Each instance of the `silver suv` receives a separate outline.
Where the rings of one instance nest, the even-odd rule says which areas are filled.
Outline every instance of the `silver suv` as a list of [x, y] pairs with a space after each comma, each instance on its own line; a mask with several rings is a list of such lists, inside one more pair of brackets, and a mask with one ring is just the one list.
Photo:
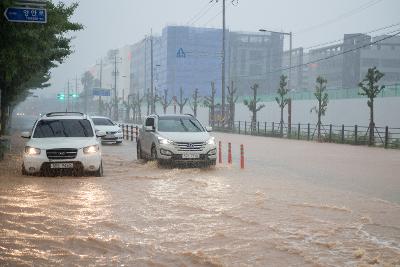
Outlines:
[[156, 160], [161, 164], [188, 163], [203, 163], [205, 166], [216, 165], [216, 147], [214, 137], [210, 136], [211, 127], [204, 128], [198, 120], [193, 115], [151, 115], [146, 118], [145, 122], [140, 131], [137, 144], [137, 155], [138, 159], [145, 159]]

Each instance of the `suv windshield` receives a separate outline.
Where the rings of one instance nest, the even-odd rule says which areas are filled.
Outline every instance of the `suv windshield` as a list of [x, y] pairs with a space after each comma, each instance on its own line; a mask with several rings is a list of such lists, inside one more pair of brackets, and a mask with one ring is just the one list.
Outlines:
[[163, 132], [203, 132], [204, 130], [200, 123], [195, 119], [194, 118], [182, 117], [160, 117], [158, 121], [158, 131]]
[[92, 118], [92, 120], [95, 125], [104, 126], [113, 126], [114, 124], [110, 119], [104, 118]]
[[61, 120], [42, 120], [37, 123], [33, 136], [33, 138], [41, 138], [62, 137], [93, 137], [93, 132], [90, 121], [85, 119], [63, 119]]

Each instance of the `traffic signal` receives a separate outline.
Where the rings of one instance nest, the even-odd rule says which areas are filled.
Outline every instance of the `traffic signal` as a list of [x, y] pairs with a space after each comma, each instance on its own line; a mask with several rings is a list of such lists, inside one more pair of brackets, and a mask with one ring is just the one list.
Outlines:
[[65, 98], [65, 94], [61, 93], [58, 93], [57, 95], [57, 99], [60, 100], [64, 100]]

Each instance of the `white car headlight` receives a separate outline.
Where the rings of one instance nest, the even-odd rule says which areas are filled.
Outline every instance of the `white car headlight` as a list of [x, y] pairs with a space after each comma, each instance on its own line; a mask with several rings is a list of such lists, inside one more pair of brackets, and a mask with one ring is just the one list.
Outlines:
[[213, 137], [211, 137], [207, 142], [208, 145], [215, 145], [215, 138]]
[[172, 141], [168, 139], [158, 136], [158, 140], [159, 144], [167, 145], [168, 144], [172, 144]]
[[83, 152], [86, 154], [90, 154], [97, 153], [99, 150], [99, 145], [93, 145], [91, 146], [85, 147], [83, 148]]
[[118, 133], [122, 133], [122, 129], [120, 127], [117, 132]]
[[26, 146], [25, 149], [25, 153], [29, 155], [38, 155], [42, 152], [41, 151], [40, 149], [28, 146]]

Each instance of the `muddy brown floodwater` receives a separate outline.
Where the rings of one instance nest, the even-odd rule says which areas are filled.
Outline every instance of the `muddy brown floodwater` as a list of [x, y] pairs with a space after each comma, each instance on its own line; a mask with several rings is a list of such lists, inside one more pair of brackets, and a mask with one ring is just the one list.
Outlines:
[[[221, 134], [216, 139], [233, 143], [234, 165], [222, 164], [210, 169], [179, 169], [159, 168], [153, 163], [144, 163], [136, 160], [134, 143], [128, 142], [120, 146], [104, 146], [105, 177], [22, 177], [19, 173], [21, 160], [18, 154], [8, 156], [7, 160], [0, 163], [0, 266], [45, 266], [49, 265], [86, 266], [296, 266], [400, 266], [400, 151], [350, 146]], [[238, 148], [241, 143], [245, 144], [246, 170], [240, 170], [238, 166]]]

